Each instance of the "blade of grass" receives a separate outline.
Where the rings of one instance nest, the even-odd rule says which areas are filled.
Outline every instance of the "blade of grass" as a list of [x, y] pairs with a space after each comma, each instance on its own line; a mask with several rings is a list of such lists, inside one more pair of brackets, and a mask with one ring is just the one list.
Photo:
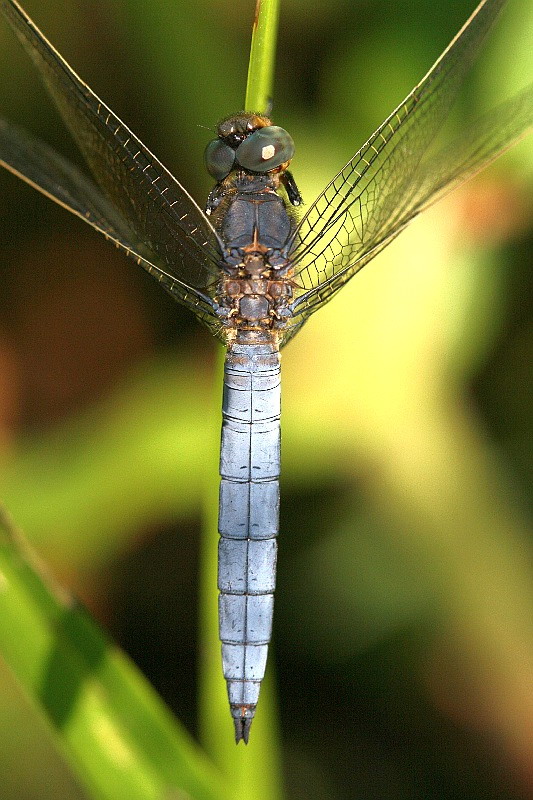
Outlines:
[[227, 800], [230, 796], [221, 777], [176, 722], [144, 678], [124, 654], [106, 638], [89, 616], [53, 583], [23, 538], [3, 515], [0, 522], [0, 655], [42, 719], [64, 756], [66, 768], [80, 779], [92, 799], [108, 800], [126, 796], [130, 800], [159, 800], [163, 797]]
[[[207, 753], [231, 781], [231, 788], [235, 798], [245, 797], [249, 800], [278, 800], [282, 797], [279, 747], [279, 732], [277, 726], [271, 668], [262, 687], [260, 700], [248, 746], [235, 747], [234, 733], [222, 671], [218, 633], [217, 572], [218, 527], [217, 523], [219, 478], [214, 455], [206, 469], [206, 481], [201, 586], [201, 648], [202, 654], [200, 672], [200, 736]], [[245, 106], [247, 110], [265, 111], [271, 103], [279, 6], [279, 0], [257, 0], [253, 27]], [[218, 360], [216, 388], [214, 393], [212, 418], [220, 420], [221, 392], [224, 354], [221, 349]], [[213, 431], [213, 453], [217, 452], [220, 444], [218, 427], [216, 441]]]

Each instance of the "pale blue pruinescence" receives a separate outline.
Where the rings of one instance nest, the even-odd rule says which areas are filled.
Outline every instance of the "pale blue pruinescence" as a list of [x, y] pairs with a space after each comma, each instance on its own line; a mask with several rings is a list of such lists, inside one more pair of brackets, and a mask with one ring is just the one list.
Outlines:
[[221, 477], [219, 515], [219, 564], [218, 568], [219, 608], [219, 631], [222, 644], [223, 673], [227, 683], [229, 701], [237, 732], [247, 739], [266, 665], [268, 643], [271, 637], [277, 551], [276, 539], [279, 521], [280, 425], [280, 355], [273, 343], [233, 343], [227, 353], [224, 374], [223, 414], [220, 471]]

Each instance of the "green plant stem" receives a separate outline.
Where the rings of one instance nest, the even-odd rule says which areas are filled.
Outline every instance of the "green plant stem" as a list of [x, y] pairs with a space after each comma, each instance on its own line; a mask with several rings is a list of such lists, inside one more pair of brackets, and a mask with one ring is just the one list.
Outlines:
[[280, 0], [257, 0], [252, 35], [245, 103], [245, 110], [252, 111], [265, 112], [271, 103], [273, 95], [273, 84], [275, 65], [275, 57]]
[[[233, 737], [233, 728], [221, 666], [220, 647], [218, 638], [217, 571], [217, 553], [218, 470], [214, 454], [206, 467], [204, 529], [201, 576], [201, 657], [200, 680], [200, 736], [207, 753], [230, 781], [235, 798], [245, 797], [249, 800], [278, 800], [282, 796], [280, 775], [277, 722], [271, 671], [262, 687], [260, 702], [248, 746], [236, 747]], [[270, 102], [272, 93], [279, 0], [257, 0], [253, 29], [245, 105], [246, 110], [265, 111]], [[218, 358], [211, 418], [220, 421], [221, 393], [224, 354], [221, 349]], [[220, 428], [218, 424], [212, 438], [213, 454], [218, 453]]]

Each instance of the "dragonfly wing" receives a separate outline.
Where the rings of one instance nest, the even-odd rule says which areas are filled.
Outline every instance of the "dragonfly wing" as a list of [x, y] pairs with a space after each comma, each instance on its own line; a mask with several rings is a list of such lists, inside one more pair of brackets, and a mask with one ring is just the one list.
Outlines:
[[533, 130], [533, 82], [520, 92], [494, 108], [468, 127], [452, 142], [424, 160], [413, 184], [409, 195], [405, 200], [399, 220], [401, 224], [405, 224], [418, 214], [482, 170], [494, 160]]
[[119, 211], [134, 232], [163, 262], [172, 276], [192, 286], [213, 292], [217, 282], [221, 243], [210, 221], [183, 187], [122, 122], [92, 91], [76, 74], [42, 34], [15, 0], [0, 0], [0, 7], [35, 63], [64, 120], [76, 141], [103, 193]]
[[301, 295], [293, 305], [293, 316], [289, 322], [297, 326], [301, 324], [302, 314], [304, 319], [325, 302], [355, 274], [382, 250], [421, 212], [479, 172], [504, 152], [533, 130], [533, 83], [516, 95], [502, 103], [480, 118], [451, 143], [424, 160], [421, 164], [393, 224], [385, 229], [383, 238], [372, 248], [357, 256], [343, 269], [336, 272], [317, 287]]
[[162, 266], [156, 254], [140, 241], [111, 203], [106, 199], [95, 184], [73, 165], [45, 144], [18, 127], [0, 119], [0, 164], [48, 197], [85, 221], [111, 241], [151, 274], [178, 301], [193, 311], [211, 330], [215, 335], [221, 335], [221, 326], [214, 312], [211, 298], [171, 274]]
[[[483, 0], [425, 77], [327, 186], [311, 206], [296, 228], [291, 250], [296, 280], [305, 292], [292, 303], [295, 315], [309, 314], [326, 301], [365, 264], [381, 251], [405, 227], [408, 208], [413, 208], [413, 198], [420, 183], [420, 171], [423, 158], [446, 118], [467, 72], [475, 58], [485, 36], [506, 0]], [[506, 144], [493, 141], [494, 157]]]

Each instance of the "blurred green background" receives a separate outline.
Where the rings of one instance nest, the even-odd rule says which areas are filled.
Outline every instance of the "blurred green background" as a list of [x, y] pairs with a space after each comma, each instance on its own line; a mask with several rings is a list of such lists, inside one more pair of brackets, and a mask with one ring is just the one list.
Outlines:
[[[283, 469], [279, 569], [272, 662], [277, 683], [282, 762], [287, 799], [508, 800], [533, 796], [533, 610], [530, 535], [533, 329], [531, 323], [533, 142], [526, 140], [479, 177], [429, 211], [310, 321], [283, 354]], [[126, 650], [192, 734], [197, 732], [199, 544], [207, 471], [216, 481], [219, 384], [215, 365], [218, 345], [149, 278], [80, 222], [4, 171], [0, 173], [1, 306], [0, 321], [0, 494], [9, 511], [64, 585], [69, 587]], [[217, 120], [243, 106], [254, 0], [26, 0], [24, 7], [73, 67], [203, 204], [210, 186], [201, 157]], [[309, 202], [423, 75], [473, 9], [468, 0], [379, 2], [375, 0], [283, 0], [273, 117], [297, 142], [292, 172]], [[10, 772], [0, 797], [10, 800], [79, 796], [45, 745], [38, 718], [5, 675], [0, 692], [0, 773]], [[465, 88], [450, 124], [450, 132], [530, 82], [533, 69], [533, 6], [526, 0], [511, 0]], [[25, 54], [2, 19], [0, 23], [0, 114], [23, 125], [79, 163], [79, 157]]]

